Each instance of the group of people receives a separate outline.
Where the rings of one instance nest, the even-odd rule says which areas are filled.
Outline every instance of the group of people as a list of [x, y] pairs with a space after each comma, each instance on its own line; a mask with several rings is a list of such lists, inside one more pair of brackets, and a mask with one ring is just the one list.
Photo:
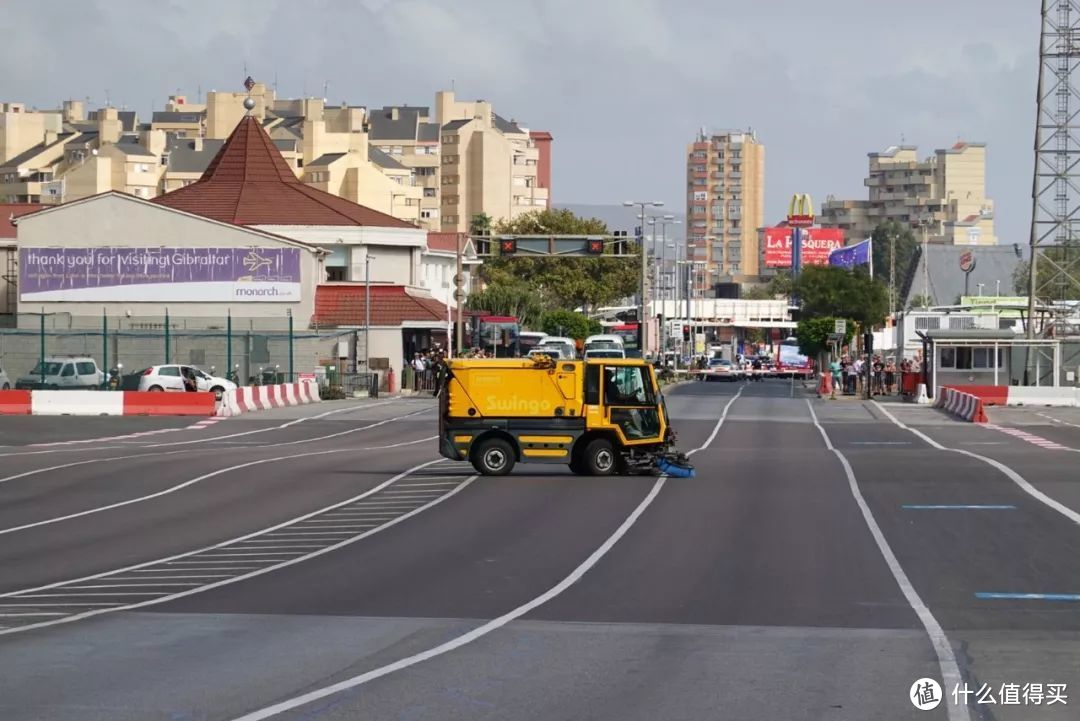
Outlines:
[[[858, 357], [847, 355], [833, 361], [830, 367], [834, 386], [841, 389], [844, 394], [853, 395], [865, 392], [867, 379], [867, 364], [870, 363], [870, 395], [895, 395], [898, 391], [898, 367], [892, 358], [884, 359], [879, 355], [875, 355], [868, 359], [865, 355]], [[917, 361], [905, 359], [901, 362], [899, 370], [905, 372], [915, 372], [917, 368]]]

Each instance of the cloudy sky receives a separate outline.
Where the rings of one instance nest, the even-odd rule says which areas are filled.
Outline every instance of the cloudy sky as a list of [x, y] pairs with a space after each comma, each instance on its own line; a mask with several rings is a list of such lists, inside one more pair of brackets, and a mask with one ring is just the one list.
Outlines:
[[997, 230], [1002, 243], [1026, 242], [1029, 217], [1039, 17], [1039, 0], [667, 0], [59, 0], [0, 0], [0, 98], [55, 108], [63, 98], [90, 98], [93, 108], [110, 99], [146, 115], [173, 93], [240, 89], [245, 68], [257, 79], [278, 83], [279, 97], [326, 94], [330, 101], [357, 104], [432, 104], [435, 91], [453, 86], [463, 98], [492, 100], [498, 113], [555, 135], [553, 197], [558, 203], [617, 203], [625, 199], [653, 198], [683, 208], [685, 145], [699, 129], [753, 128], [766, 146], [767, 222], [779, 219], [792, 192], [810, 192], [818, 203], [826, 196], [863, 199], [866, 153], [904, 142], [919, 145], [921, 156], [962, 139], [989, 143], [988, 192], [997, 205]]

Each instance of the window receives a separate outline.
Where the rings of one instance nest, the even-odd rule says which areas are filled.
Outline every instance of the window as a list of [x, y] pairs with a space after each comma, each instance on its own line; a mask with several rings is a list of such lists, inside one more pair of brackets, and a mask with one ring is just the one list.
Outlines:
[[416, 175], [421, 177], [430, 176], [434, 176], [436, 173], [436, 168], [432, 167], [423, 167], [417, 168], [415, 170]]
[[916, 330], [935, 330], [940, 328], [940, 318], [936, 317], [928, 317], [924, 316], [915, 318], [915, 326]]
[[693, 214], [704, 214], [705, 212], [705, 206], [693, 206], [692, 211]]
[[180, 375], [179, 366], [162, 366], [157, 374], [157, 375], [165, 377], [179, 377]]
[[696, 186], [702, 186], [706, 185], [706, 180], [702, 178], [697, 178], [692, 182]]
[[424, 188], [423, 197], [430, 198], [436, 197], [437, 193], [435, 188]]
[[342, 282], [347, 280], [346, 267], [340, 266], [326, 267], [326, 280], [329, 282]]
[[71, 377], [75, 375], [75, 368], [73, 364], [68, 363], [64, 365], [61, 373], [61, 377]]
[[655, 403], [651, 386], [645, 380], [643, 367], [604, 367], [604, 404], [611, 406], [649, 406]]
[[392, 146], [390, 153], [392, 155], [403, 155], [403, 146]]
[[587, 365], [585, 373], [584, 403], [590, 405], [599, 405], [600, 401], [600, 366], [596, 365]]
[[424, 219], [430, 219], [438, 217], [438, 210], [434, 209], [422, 209], [420, 213], [420, 217]]

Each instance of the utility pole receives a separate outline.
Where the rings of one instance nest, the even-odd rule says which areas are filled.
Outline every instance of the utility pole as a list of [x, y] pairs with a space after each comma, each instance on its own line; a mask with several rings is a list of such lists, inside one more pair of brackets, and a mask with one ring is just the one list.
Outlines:
[[[1041, 0], [1040, 60], [1037, 90], [1037, 117], [1034, 142], [1035, 158], [1032, 199], [1033, 207], [1029, 245], [1030, 249], [1026, 338], [1032, 339], [1036, 337], [1035, 318], [1039, 297], [1048, 297], [1054, 284], [1075, 288], [1078, 278], [1066, 255], [1077, 237], [1072, 224], [1080, 214], [1080, 194], [1075, 190], [1080, 180], [1077, 157], [1080, 134], [1076, 127], [1078, 85], [1072, 83], [1071, 74], [1080, 64], [1080, 16], [1074, 0]], [[1039, 267], [1045, 264], [1043, 283], [1039, 279]], [[1048, 251], [1052, 248], [1061, 249], [1063, 254], [1056, 256]]]
[[639, 287], [638, 328], [638, 348], [643, 358], [645, 353], [645, 330], [647, 303], [647, 258], [645, 242], [646, 222], [646, 207], [661, 207], [665, 204], [661, 201], [624, 201], [623, 205], [627, 207], [639, 206], [640, 210], [641, 231], [639, 239], [640, 243], [639, 253], [641, 266], [640, 270]]
[[889, 245], [890, 260], [889, 267], [890, 276], [889, 285], [890, 315], [896, 311], [896, 275], [895, 271], [896, 259], [896, 232], [890, 232]]

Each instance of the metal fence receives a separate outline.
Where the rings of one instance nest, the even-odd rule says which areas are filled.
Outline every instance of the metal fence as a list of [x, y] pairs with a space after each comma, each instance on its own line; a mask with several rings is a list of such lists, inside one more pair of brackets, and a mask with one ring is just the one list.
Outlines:
[[35, 313], [15, 315], [9, 327], [0, 327], [0, 365], [11, 380], [41, 371], [39, 365], [49, 358], [85, 357], [93, 360], [106, 375], [115, 368], [123, 377], [154, 365], [183, 364], [195, 366], [211, 374], [236, 380], [240, 384], [265, 384], [295, 381], [321, 366], [335, 365], [339, 355], [338, 342], [352, 336], [352, 331], [318, 330], [294, 326], [292, 318], [284, 313], [278, 317], [212, 317], [103, 315], [94, 317], [73, 315], [69, 313]]

